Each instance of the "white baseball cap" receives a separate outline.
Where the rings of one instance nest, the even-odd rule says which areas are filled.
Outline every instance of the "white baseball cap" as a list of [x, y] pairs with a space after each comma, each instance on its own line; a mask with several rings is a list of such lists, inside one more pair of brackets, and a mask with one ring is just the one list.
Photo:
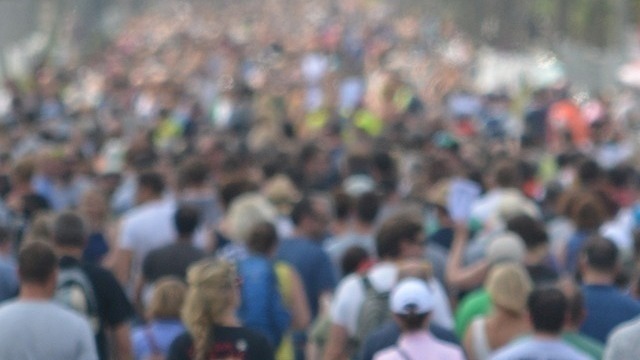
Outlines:
[[435, 304], [433, 294], [425, 281], [417, 278], [407, 278], [402, 280], [396, 285], [391, 294], [390, 301], [390, 309], [392, 313], [399, 315], [424, 314], [433, 310]]

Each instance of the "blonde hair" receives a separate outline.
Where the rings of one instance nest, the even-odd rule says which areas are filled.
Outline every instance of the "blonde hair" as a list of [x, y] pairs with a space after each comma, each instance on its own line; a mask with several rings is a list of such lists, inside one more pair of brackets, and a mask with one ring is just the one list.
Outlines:
[[166, 319], [179, 318], [181, 309], [183, 305], [187, 289], [186, 285], [179, 279], [175, 277], [167, 276], [159, 279], [155, 282], [152, 296], [148, 306], [148, 317], [151, 319]]
[[233, 240], [245, 244], [254, 225], [263, 222], [267, 222], [274, 223], [277, 216], [277, 209], [269, 202], [267, 198], [259, 193], [253, 192], [244, 194], [235, 199], [231, 204], [228, 213], [228, 217], [230, 234], [233, 238]]
[[528, 296], [534, 287], [528, 274], [522, 265], [515, 263], [501, 263], [493, 267], [489, 273], [485, 285], [486, 289], [489, 294], [493, 304], [498, 307], [515, 314], [520, 315], [524, 313], [526, 309]]
[[213, 260], [209, 259], [197, 262], [190, 267], [187, 274], [188, 289], [181, 313], [183, 322], [192, 336], [195, 350], [195, 360], [205, 360], [212, 337], [211, 328], [213, 324], [219, 323], [221, 319], [234, 303], [235, 284], [237, 277], [235, 266], [229, 262], [217, 259]]

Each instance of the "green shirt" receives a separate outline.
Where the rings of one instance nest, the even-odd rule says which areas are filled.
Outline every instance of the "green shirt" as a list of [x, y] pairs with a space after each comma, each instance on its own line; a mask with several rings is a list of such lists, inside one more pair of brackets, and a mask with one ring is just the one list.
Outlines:
[[474, 291], [465, 296], [459, 304], [455, 313], [455, 332], [459, 339], [463, 339], [467, 328], [475, 317], [488, 314], [490, 312], [492, 305], [490, 297], [486, 290], [483, 288]]
[[566, 342], [573, 346], [577, 349], [586, 354], [597, 360], [602, 359], [603, 355], [604, 347], [601, 343], [596, 340], [584, 335], [571, 331], [573, 332], [564, 332], [562, 335], [562, 339]]

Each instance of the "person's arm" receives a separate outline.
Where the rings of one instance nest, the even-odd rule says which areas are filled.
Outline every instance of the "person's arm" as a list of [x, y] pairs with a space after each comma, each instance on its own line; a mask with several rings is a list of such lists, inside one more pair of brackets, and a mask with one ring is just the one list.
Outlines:
[[466, 267], [462, 265], [463, 258], [468, 239], [468, 230], [465, 224], [456, 224], [453, 243], [447, 260], [446, 269], [446, 279], [448, 285], [461, 289], [467, 289], [472, 288], [481, 284], [489, 268], [489, 264], [484, 260], [480, 260], [473, 264]]
[[340, 325], [333, 323], [330, 328], [329, 335], [325, 349], [323, 360], [344, 360], [348, 359], [347, 349], [348, 339], [348, 333], [346, 328]]
[[131, 341], [131, 337], [130, 326], [128, 322], [124, 322], [112, 328], [112, 336], [115, 348], [114, 352], [116, 359], [131, 360], [133, 359], [133, 353]]
[[131, 262], [133, 257], [133, 253], [131, 250], [118, 247], [114, 255], [113, 264], [111, 269], [119, 282], [126, 287], [129, 282], [131, 267]]
[[295, 269], [291, 268], [291, 279], [292, 301], [291, 305], [292, 321], [292, 327], [296, 330], [303, 330], [308, 327], [311, 319], [310, 311], [305, 291], [300, 278]]

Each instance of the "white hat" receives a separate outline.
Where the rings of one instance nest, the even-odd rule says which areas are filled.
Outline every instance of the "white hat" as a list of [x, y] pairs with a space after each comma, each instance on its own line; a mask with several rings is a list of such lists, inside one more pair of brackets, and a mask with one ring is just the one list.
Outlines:
[[398, 283], [393, 290], [390, 299], [390, 309], [392, 313], [400, 315], [420, 314], [424, 314], [432, 311], [435, 305], [433, 295], [426, 282], [417, 278], [406, 278]]

